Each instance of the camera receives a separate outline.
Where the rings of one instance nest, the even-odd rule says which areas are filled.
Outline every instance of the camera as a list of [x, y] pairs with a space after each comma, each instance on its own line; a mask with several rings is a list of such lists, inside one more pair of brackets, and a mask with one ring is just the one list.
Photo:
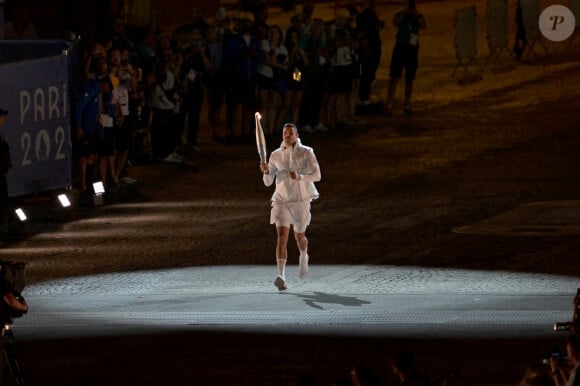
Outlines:
[[571, 331], [573, 326], [573, 322], [556, 322], [555, 324], [554, 322], [553, 330], [556, 331]]
[[573, 300], [573, 305], [574, 307], [573, 312], [573, 316], [572, 321], [566, 322], [558, 322], [554, 323], [553, 328], [554, 331], [569, 331], [574, 334], [580, 333], [580, 288], [578, 288], [576, 295]]
[[560, 348], [556, 346], [552, 350], [550, 357], [542, 360], [542, 364], [549, 364], [551, 359], [555, 359], [557, 361], [566, 361], [567, 359], [562, 353]]

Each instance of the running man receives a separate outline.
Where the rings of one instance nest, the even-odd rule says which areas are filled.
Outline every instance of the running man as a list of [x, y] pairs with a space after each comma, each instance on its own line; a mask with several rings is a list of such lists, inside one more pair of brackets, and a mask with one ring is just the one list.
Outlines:
[[276, 260], [278, 274], [274, 282], [279, 291], [286, 290], [285, 268], [287, 260], [287, 246], [291, 224], [300, 254], [299, 259], [299, 277], [304, 278], [308, 273], [308, 240], [305, 235], [305, 231], [311, 220], [311, 201], [320, 197], [314, 183], [320, 181], [321, 174], [318, 162], [312, 148], [302, 145], [296, 125], [287, 122], [283, 127], [283, 141], [280, 147], [271, 153], [268, 163], [260, 163], [260, 169], [263, 174], [263, 181], [266, 186], [271, 186], [276, 179], [276, 188], [271, 200], [272, 201], [270, 223], [276, 225], [277, 235]]

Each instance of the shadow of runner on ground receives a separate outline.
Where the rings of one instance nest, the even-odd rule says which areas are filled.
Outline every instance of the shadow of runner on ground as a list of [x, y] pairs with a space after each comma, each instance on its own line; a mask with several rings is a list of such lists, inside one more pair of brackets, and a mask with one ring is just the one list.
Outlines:
[[371, 302], [359, 299], [355, 297], [343, 296], [331, 294], [316, 291], [311, 295], [299, 294], [295, 294], [285, 293], [303, 299], [304, 303], [313, 308], [323, 310], [324, 308], [317, 303], [330, 304], [336, 304], [340, 305], [349, 306], [359, 307], [365, 304], [371, 304]]

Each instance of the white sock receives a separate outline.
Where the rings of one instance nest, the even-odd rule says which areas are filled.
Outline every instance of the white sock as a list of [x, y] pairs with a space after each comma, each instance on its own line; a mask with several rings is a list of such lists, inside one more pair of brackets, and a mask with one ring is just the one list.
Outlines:
[[285, 279], [285, 272], [286, 260], [284, 259], [278, 259], [277, 262], [277, 267], [278, 275], [284, 279]]
[[306, 257], [307, 253], [307, 248], [303, 250], [300, 250], [300, 258], [302, 258]]

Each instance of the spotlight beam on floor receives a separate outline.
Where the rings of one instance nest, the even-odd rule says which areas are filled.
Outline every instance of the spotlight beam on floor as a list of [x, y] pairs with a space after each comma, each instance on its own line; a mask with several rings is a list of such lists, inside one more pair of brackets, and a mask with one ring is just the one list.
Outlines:
[[369, 266], [311, 266], [311, 276], [303, 282], [292, 276], [294, 267], [288, 267], [289, 290], [279, 293], [272, 284], [272, 266], [228, 266], [224, 267], [204, 267], [106, 274], [35, 283], [24, 290], [32, 312], [17, 322], [20, 336], [31, 338], [45, 335], [70, 336], [120, 335], [159, 331], [224, 331], [251, 331], [265, 333], [293, 332], [307, 334], [362, 336], [425, 337], [554, 337], [553, 322], [570, 320], [572, 314], [571, 300], [575, 293], [578, 278], [536, 274], [442, 269], [419, 267]]

